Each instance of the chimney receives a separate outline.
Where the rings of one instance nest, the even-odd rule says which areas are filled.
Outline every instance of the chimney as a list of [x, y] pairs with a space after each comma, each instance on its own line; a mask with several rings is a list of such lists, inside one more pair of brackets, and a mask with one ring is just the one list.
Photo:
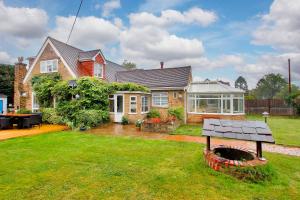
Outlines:
[[35, 59], [35, 57], [33, 56], [31, 57], [29, 57], [27, 58], [28, 62], [28, 67], [30, 68], [33, 63]]
[[15, 72], [14, 89], [14, 106], [15, 110], [21, 108], [25, 107], [25, 103], [27, 103], [21, 98], [21, 94], [25, 92], [24, 90], [23, 83], [23, 79], [24, 79], [27, 72], [26, 66], [27, 65], [23, 63], [24, 59], [23, 57], [18, 57], [18, 61], [19, 62], [15, 63]]
[[164, 62], [162, 60], [160, 63], [161, 68], [162, 70], [164, 66]]

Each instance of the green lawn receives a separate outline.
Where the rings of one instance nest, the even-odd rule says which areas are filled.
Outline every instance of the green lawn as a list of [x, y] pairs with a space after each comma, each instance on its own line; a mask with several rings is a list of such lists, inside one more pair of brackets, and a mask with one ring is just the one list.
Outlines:
[[246, 183], [208, 168], [204, 162], [202, 151], [204, 146], [198, 144], [167, 141], [137, 139], [133, 138], [89, 135], [70, 131], [9, 140], [0, 142], [0, 199], [128, 199], [271, 199], [300, 199], [300, 158], [273, 154], [265, 154], [273, 168], [277, 171], [277, 177], [271, 182], [260, 184]]
[[[268, 124], [273, 132], [273, 136], [275, 139], [276, 144], [280, 144], [296, 146], [300, 146], [300, 118], [287, 117], [279, 116], [270, 116], [268, 119]], [[202, 124], [198, 124], [200, 125], [183, 125], [173, 132], [170, 134], [181, 135], [185, 135], [200, 136], [202, 131]], [[264, 117], [257, 115], [247, 115], [247, 119], [250, 120], [260, 120], [264, 121]]]
[[[287, 117], [279, 116], [270, 116], [268, 119], [268, 124], [272, 131], [276, 143], [279, 144], [289, 145], [300, 146], [300, 118]], [[257, 115], [249, 115], [248, 114], [247, 119], [252, 120], [263, 120], [265, 119], [261, 116]]]

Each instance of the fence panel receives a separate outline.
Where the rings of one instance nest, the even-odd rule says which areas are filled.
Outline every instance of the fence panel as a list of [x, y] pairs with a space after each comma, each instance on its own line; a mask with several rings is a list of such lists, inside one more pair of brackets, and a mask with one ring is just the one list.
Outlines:
[[[287, 104], [285, 100], [281, 99], [260, 99], [258, 100], [245, 100], [245, 112], [251, 114], [260, 114], [266, 111], [270, 113], [272, 115], [294, 115], [294, 109]], [[300, 104], [300, 100], [296, 100], [299, 101]]]

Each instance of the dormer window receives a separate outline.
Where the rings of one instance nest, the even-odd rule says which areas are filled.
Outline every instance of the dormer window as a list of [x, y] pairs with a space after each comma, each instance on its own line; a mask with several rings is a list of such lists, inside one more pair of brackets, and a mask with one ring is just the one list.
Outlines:
[[46, 73], [57, 72], [58, 70], [58, 60], [56, 59], [52, 59], [54, 60], [49, 60], [41, 61], [40, 64], [40, 72], [42, 73]]
[[100, 64], [96, 62], [94, 64], [94, 76], [96, 77], [103, 78], [103, 66]]

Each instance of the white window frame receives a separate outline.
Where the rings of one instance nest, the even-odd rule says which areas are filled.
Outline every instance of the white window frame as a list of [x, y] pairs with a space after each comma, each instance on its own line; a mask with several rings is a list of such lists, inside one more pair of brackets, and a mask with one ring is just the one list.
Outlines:
[[[130, 95], [129, 98], [129, 114], [137, 114], [137, 96], [134, 96]], [[135, 108], [136, 112], [131, 112], [132, 107], [132, 103], [135, 103], [134, 106], [135, 104]], [[133, 102], [132, 97], [136, 99], [134, 100]]]
[[[113, 99], [113, 104], [114, 112], [112, 112], [110, 111], [110, 107], [109, 107], [109, 111], [111, 114], [115, 113], [115, 95], [109, 95], [109, 104], [111, 99], [112, 101]], [[110, 106], [112, 105], [108, 105]]]
[[[93, 75], [94, 77], [103, 78], [103, 65], [95, 61], [94, 63], [93, 70]], [[101, 76], [98, 75], [100, 74], [96, 74], [96, 71], [95, 70], [97, 65], [99, 65], [101, 68]]]
[[[49, 73], [58, 72], [58, 59], [52, 59], [50, 60], [44, 60], [40, 61], [40, 73]], [[52, 62], [51, 71], [48, 70], [48, 63], [51, 64], [48, 62]], [[56, 66], [56, 68], [54, 71], [53, 68], [55, 62]], [[45, 65], [44, 67], [42, 66]]]
[[[144, 114], [149, 112], [150, 108], [150, 101], [149, 103], [150, 97], [148, 96], [141, 96], [141, 113]], [[143, 102], [144, 97], [145, 99], [149, 99], [147, 101], [147, 105], [143, 105], [144, 100]], [[147, 107], [148, 108], [147, 111], [143, 111], [143, 107]]]
[[[35, 92], [32, 92], [32, 112], [38, 111], [40, 108], [39, 104], [35, 104], [34, 101], [35, 103], [36, 96]], [[34, 106], [38, 105], [37, 106], [37, 107]]]
[[[219, 115], [217, 114], [228, 115], [238, 115], [245, 114], [245, 105], [244, 94], [213, 94], [192, 93], [188, 94], [187, 106], [188, 113], [193, 114], [214, 114]], [[200, 99], [216, 99], [221, 100], [221, 112], [219, 113], [214, 113], [200, 112], [196, 112], [197, 108], [197, 100], [199, 100]], [[233, 101], [234, 99], [243, 100], [243, 108], [241, 112], [235, 112], [233, 106]], [[223, 100], [227, 100], [230, 99], [230, 112], [228, 112], [224, 113], [223, 109], [224, 105], [223, 104]], [[219, 95], [222, 97], [218, 98], [205, 98], [197, 97], [197, 95], [203, 96], [210, 95]], [[194, 106], [193, 111], [190, 111], [190, 100], [194, 101], [194, 102], [195, 108]], [[233, 95], [241, 95], [240, 97], [236, 97]], [[189, 96], [192, 95], [192, 97]]]
[[[169, 103], [169, 101], [168, 92], [153, 92], [152, 95], [152, 106], [154, 107], [158, 107], [167, 108]], [[162, 98], [167, 98], [167, 104], [163, 105], [165, 104], [162, 104]], [[154, 98], [159, 98], [159, 104], [155, 104]]]

